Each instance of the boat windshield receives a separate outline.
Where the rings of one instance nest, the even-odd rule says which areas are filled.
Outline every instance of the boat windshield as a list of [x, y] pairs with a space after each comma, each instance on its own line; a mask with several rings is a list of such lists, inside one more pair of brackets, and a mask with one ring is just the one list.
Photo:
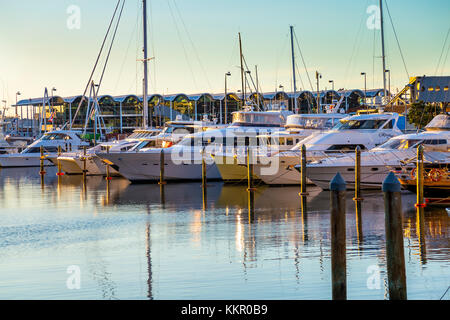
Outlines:
[[47, 133], [49, 134], [45, 134], [42, 138], [42, 140], [69, 140], [70, 138], [71, 137], [67, 135], [62, 133]]
[[305, 129], [331, 129], [336, 124], [338, 119], [334, 118], [310, 118], [312, 117], [304, 118], [300, 117], [295, 120], [295, 122], [290, 123], [288, 118], [288, 124], [287, 122], [286, 127], [293, 127]]
[[357, 129], [362, 130], [375, 129], [379, 129], [385, 124], [387, 120], [385, 119], [371, 119], [369, 120], [341, 120], [339, 124], [334, 128], [337, 130], [352, 130]]
[[400, 150], [409, 149], [415, 146], [416, 146], [424, 140], [414, 139], [391, 139], [385, 143], [378, 147], [381, 149]]
[[167, 126], [162, 132], [162, 133], [179, 134], [191, 134], [195, 132], [194, 127], [184, 126], [181, 127], [177, 126]]
[[283, 124], [283, 120], [279, 113], [253, 113], [237, 112], [233, 114], [233, 121], [232, 125], [239, 126], [245, 125], [262, 126], [280, 126]]

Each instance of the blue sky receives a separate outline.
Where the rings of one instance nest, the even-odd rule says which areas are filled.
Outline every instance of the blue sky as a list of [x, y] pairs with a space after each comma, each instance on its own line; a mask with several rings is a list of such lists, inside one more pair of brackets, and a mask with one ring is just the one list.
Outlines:
[[[322, 0], [314, 1], [298, 0], [260, 1], [252, 0], [149, 0], [149, 55], [156, 58], [150, 64], [150, 92], [173, 93], [222, 92], [224, 85], [224, 73], [229, 71], [233, 74], [229, 80], [230, 91], [240, 90], [238, 31], [242, 34], [244, 54], [251, 70], [258, 65], [259, 79], [263, 91], [274, 91], [280, 84], [289, 92], [292, 87], [292, 78], [289, 36], [289, 26], [293, 24], [312, 82], [316, 69], [323, 75], [320, 88], [331, 87], [329, 80], [334, 80], [336, 88], [363, 88], [364, 83], [360, 73], [367, 72], [368, 87], [382, 87], [380, 31], [367, 28], [368, 7], [379, 3], [375, 0]], [[15, 92], [22, 91], [22, 98], [43, 96], [44, 87], [57, 87], [57, 94], [64, 96], [82, 94], [116, 3], [116, 0], [70, 0], [12, 1], [0, 0], [0, 95], [11, 104], [15, 99]], [[410, 76], [435, 74], [446, 35], [450, 27], [450, 0], [418, 1], [387, 0]], [[102, 86], [102, 94], [142, 93], [142, 65], [136, 60], [142, 57], [141, 0], [127, 0], [122, 19]], [[391, 87], [394, 91], [405, 86], [407, 78], [388, 15], [385, 10], [387, 68], [391, 70]], [[80, 29], [69, 29], [67, 8], [73, 4], [80, 8]], [[311, 89], [297, 49], [298, 89]], [[450, 74], [449, 56], [442, 64], [437, 74]], [[450, 38], [443, 55], [445, 59]]]

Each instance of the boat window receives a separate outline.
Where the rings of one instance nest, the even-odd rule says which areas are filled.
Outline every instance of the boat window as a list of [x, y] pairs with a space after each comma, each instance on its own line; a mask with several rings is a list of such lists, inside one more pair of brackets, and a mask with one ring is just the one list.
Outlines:
[[395, 120], [391, 119], [383, 128], [384, 129], [393, 129], [393, 121]]
[[339, 125], [335, 127], [338, 130], [349, 130], [358, 129], [362, 130], [373, 129], [378, 129], [382, 127], [382, 125], [387, 121], [383, 119], [371, 119], [369, 120], [351, 120], [341, 121]]
[[350, 144], [346, 145], [344, 144], [342, 145], [334, 145], [328, 148], [326, 152], [351, 152], [355, 151], [356, 147], [359, 146], [361, 150], [365, 150], [366, 149], [364, 145], [356, 145]]
[[286, 141], [286, 145], [290, 146], [294, 145], [294, 141], [293, 138], [287, 138]]
[[65, 134], [59, 133], [48, 133], [50, 134], [45, 134], [42, 138], [42, 140], [59, 140], [70, 139], [70, 137]]

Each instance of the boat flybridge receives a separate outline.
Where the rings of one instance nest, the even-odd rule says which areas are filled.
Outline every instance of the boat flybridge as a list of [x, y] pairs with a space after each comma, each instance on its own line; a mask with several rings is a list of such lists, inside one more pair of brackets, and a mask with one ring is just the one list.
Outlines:
[[[301, 141], [311, 135], [326, 131], [335, 126], [339, 120], [348, 116], [344, 114], [331, 114], [293, 114], [288, 116], [283, 130], [257, 136], [256, 145], [257, 149], [252, 153], [256, 158], [260, 156], [274, 155], [280, 152], [292, 149], [296, 145]], [[232, 147], [213, 155], [216, 164], [224, 181], [240, 181], [247, 178], [246, 156], [246, 148], [234, 148]], [[257, 175], [253, 178], [258, 179]]]
[[[400, 171], [404, 163], [416, 156], [418, 146], [423, 145], [425, 151], [444, 152], [448, 152], [450, 147], [450, 115], [442, 114], [437, 116], [425, 127], [425, 131], [413, 134], [400, 135], [392, 138], [383, 144], [368, 151], [361, 153], [361, 188], [367, 189], [380, 188], [387, 175], [391, 170]], [[355, 154], [351, 154], [334, 157], [330, 157], [307, 164], [307, 176], [313, 183], [326, 190], [329, 188], [329, 183], [338, 171], [347, 183], [347, 188], [354, 188], [355, 176]], [[405, 170], [412, 170], [413, 166], [409, 166]]]
[[[62, 151], [77, 150], [89, 145], [89, 144], [81, 139], [81, 131], [65, 130], [56, 130], [47, 132], [40, 138], [31, 144], [20, 153], [0, 155], [0, 167], [31, 167], [40, 166], [40, 147], [42, 146], [46, 156], [52, 156], [56, 155], [58, 151], [58, 147], [61, 147]], [[53, 165], [46, 157], [44, 165]]]
[[401, 127], [399, 127], [399, 115], [396, 113], [378, 113], [374, 114], [355, 115], [341, 119], [335, 127], [328, 131], [312, 135], [298, 143], [295, 147], [288, 151], [281, 152], [275, 155], [270, 155], [266, 157], [258, 157], [258, 161], [254, 166], [254, 173], [267, 184], [276, 184], [283, 185], [300, 183], [300, 174], [295, 168], [299, 163], [302, 145], [305, 145], [306, 149], [307, 160], [312, 161], [347, 153], [353, 152], [358, 145], [362, 151], [371, 149], [382, 144], [392, 137], [402, 134]]
[[131, 181], [158, 181], [160, 177], [160, 164], [161, 152], [164, 152], [164, 180], [201, 180], [202, 164], [202, 156], [207, 164], [207, 178], [219, 180], [221, 176], [213, 160], [209, 155], [229, 147], [248, 146], [251, 140], [262, 134], [279, 131], [283, 128], [287, 118], [292, 112], [284, 110], [275, 110], [266, 112], [244, 111], [233, 112], [233, 123], [225, 128], [208, 128], [204, 131], [187, 135], [177, 144], [164, 148], [135, 148], [123, 153], [97, 153], [100, 157], [112, 163], [112, 167], [118, 170], [120, 174]]

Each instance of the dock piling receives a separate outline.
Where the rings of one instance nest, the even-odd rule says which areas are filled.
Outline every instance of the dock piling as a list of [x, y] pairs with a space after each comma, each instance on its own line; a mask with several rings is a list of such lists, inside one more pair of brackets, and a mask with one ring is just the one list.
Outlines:
[[160, 177], [159, 184], [162, 185], [166, 183], [164, 180], [165, 158], [165, 156], [164, 149], [161, 149], [160, 156]]
[[300, 160], [301, 172], [300, 170], [301, 176], [301, 189], [300, 196], [307, 196], [308, 194], [307, 190], [306, 167], [307, 160], [306, 155], [306, 149], [305, 145], [302, 145], [301, 150], [301, 155]]
[[45, 159], [44, 150], [43, 146], [40, 146], [40, 174], [42, 179], [43, 177], [46, 173], [46, 171], [44, 169], [44, 161]]
[[247, 169], [247, 174], [248, 186], [247, 190], [250, 191], [254, 191], [255, 189], [253, 186], [253, 162], [252, 151], [250, 150], [250, 146], [248, 146], [246, 150]]
[[355, 203], [356, 219], [358, 242], [361, 243], [362, 237], [362, 218], [361, 216], [362, 212], [361, 207], [361, 203], [364, 199], [362, 198], [361, 191], [361, 149], [358, 145], [355, 149], [355, 183], [354, 187], [355, 191], [355, 196], [353, 199]]
[[391, 171], [382, 184], [382, 189], [384, 194], [385, 210], [385, 222], [386, 244], [387, 268], [388, 278], [389, 296], [390, 300], [407, 300], [405, 266], [403, 239], [402, 216], [401, 193], [401, 185], [398, 180]]
[[416, 208], [421, 208], [425, 207], [424, 196], [424, 177], [423, 156], [423, 147], [421, 144], [417, 149], [417, 154], [416, 173], [416, 177], [417, 195], [417, 199]]
[[58, 153], [57, 164], [58, 172], [55, 174], [59, 177], [63, 175], [64, 175], [64, 172], [63, 174], [62, 169], [59, 157], [60, 157], [62, 152], [61, 151], [61, 146], [58, 146]]
[[86, 146], [83, 146], [83, 181], [85, 185], [86, 183], [87, 167], [87, 162], [86, 164], [87, 158], [87, 150]]
[[346, 229], [345, 206], [345, 202], [346, 184], [341, 175], [337, 173], [330, 183], [331, 213], [331, 256], [332, 278], [332, 300], [347, 300], [346, 260]]

